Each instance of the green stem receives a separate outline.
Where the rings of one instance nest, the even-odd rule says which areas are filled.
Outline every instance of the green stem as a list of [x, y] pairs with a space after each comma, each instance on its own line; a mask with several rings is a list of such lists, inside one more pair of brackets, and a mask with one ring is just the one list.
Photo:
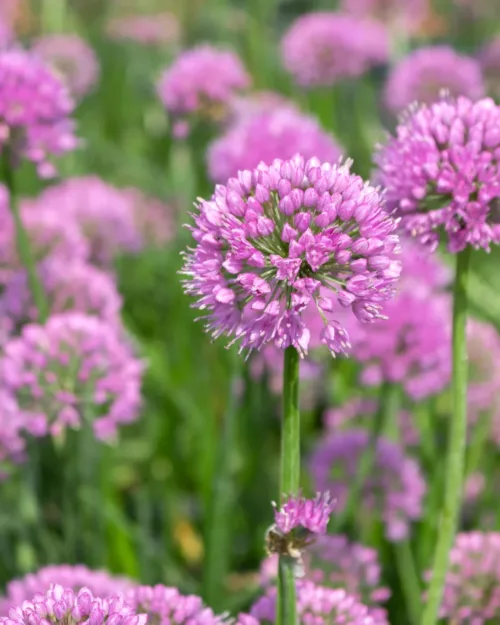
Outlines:
[[27, 273], [29, 287], [38, 313], [38, 317], [41, 323], [45, 323], [48, 317], [48, 303], [41, 283], [37, 273], [35, 260], [28, 235], [24, 227], [17, 197], [14, 173], [10, 160], [8, 152], [6, 152], [3, 161], [3, 168], [4, 180], [10, 196], [10, 205], [14, 222], [16, 234], [16, 245], [20, 260]]
[[416, 625], [420, 619], [422, 605], [420, 579], [416, 568], [411, 546], [408, 540], [404, 540], [393, 544], [398, 575], [404, 596], [409, 620], [412, 625]]
[[467, 311], [467, 278], [470, 259], [470, 248], [466, 247], [457, 257], [454, 289], [452, 359], [452, 395], [453, 411], [449, 425], [448, 454], [446, 468], [444, 500], [431, 579], [428, 594], [428, 598], [420, 625], [436, 625], [438, 613], [442, 597], [449, 560], [449, 553], [454, 540], [462, 497], [467, 426], [467, 391], [468, 375], [466, 333]]
[[[281, 452], [280, 485], [282, 499], [289, 495], [298, 495], [300, 483], [300, 423], [299, 400], [299, 355], [296, 349], [288, 346], [284, 354], [282, 435]], [[278, 602], [277, 625], [296, 625], [297, 621], [296, 592], [293, 563], [290, 558], [280, 556], [279, 567]]]

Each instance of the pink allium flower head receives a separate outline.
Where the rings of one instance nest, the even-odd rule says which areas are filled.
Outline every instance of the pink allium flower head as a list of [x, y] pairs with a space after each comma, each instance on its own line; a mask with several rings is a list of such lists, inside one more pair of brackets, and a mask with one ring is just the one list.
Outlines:
[[167, 587], [159, 584], [153, 587], [149, 586], [137, 586], [129, 590], [126, 596], [127, 601], [135, 610], [147, 613], [151, 622], [172, 623], [179, 625], [223, 625], [227, 620], [225, 616], [218, 616], [209, 608], [204, 605], [202, 599], [195, 595], [183, 595], [174, 587]]
[[364, 17], [369, 16], [386, 24], [390, 24], [397, 28], [407, 32], [414, 32], [418, 30], [426, 16], [428, 5], [428, 0], [341, 0], [340, 5], [341, 10], [359, 17]]
[[374, 66], [385, 63], [389, 56], [389, 39], [387, 30], [379, 23], [345, 14], [330, 12], [310, 12], [296, 19], [283, 38], [281, 48], [283, 64], [286, 70], [291, 73], [298, 84], [305, 87], [330, 86], [343, 79], [357, 78]]
[[[401, 447], [385, 438], [380, 438], [376, 446], [373, 470], [363, 486], [358, 513], [363, 520], [373, 514], [384, 520], [386, 537], [392, 541], [402, 540], [408, 535], [411, 522], [420, 518], [422, 514], [422, 501], [427, 487], [418, 465], [413, 459], [406, 457]], [[349, 490], [357, 475], [360, 457], [366, 450], [369, 444], [369, 434], [367, 430], [353, 429], [348, 431], [330, 435], [320, 441], [311, 458], [310, 469], [315, 487], [319, 490], [328, 490], [336, 500], [336, 509], [340, 511], [344, 508]]]
[[[25, 456], [24, 451], [25, 446], [24, 441], [21, 435], [23, 428], [23, 420], [20, 414], [15, 401], [10, 395], [3, 390], [0, 390], [0, 481], [6, 478], [9, 474], [12, 464], [16, 464], [22, 462]], [[0, 616], [2, 612], [0, 609]]]
[[497, 37], [484, 46], [479, 55], [479, 59], [486, 82], [488, 90], [497, 100], [500, 96], [500, 37]]
[[321, 161], [337, 162], [341, 154], [341, 148], [331, 136], [321, 128], [315, 119], [288, 107], [269, 112], [265, 112], [237, 123], [210, 145], [207, 156], [209, 176], [216, 182], [224, 182], [229, 178], [237, 175], [238, 171], [255, 168], [261, 162], [270, 163], [276, 158], [287, 160], [300, 153], [305, 159], [316, 157]]
[[181, 31], [180, 24], [177, 18], [173, 13], [167, 12], [160, 13], [130, 15], [115, 17], [107, 24], [107, 33], [110, 38], [116, 40], [132, 41], [141, 45], [148, 46], [157, 46], [174, 45], [178, 44], [181, 36]]
[[61, 76], [71, 93], [75, 98], [79, 99], [86, 95], [96, 85], [100, 72], [99, 61], [94, 51], [85, 40], [75, 34], [50, 34], [38, 39], [31, 50], [36, 54], [49, 66]]
[[398, 113], [414, 102], [430, 104], [439, 99], [440, 95], [444, 90], [452, 96], [465, 96], [474, 100], [483, 97], [485, 90], [480, 64], [474, 59], [459, 53], [449, 46], [442, 45], [420, 48], [412, 52], [393, 67], [389, 75], [385, 86], [384, 97], [386, 107], [394, 113]]
[[90, 246], [90, 261], [97, 265], [109, 267], [113, 260], [118, 254], [128, 252], [136, 253], [142, 246], [141, 234], [137, 229], [133, 203], [127, 194], [96, 176], [84, 176], [71, 178], [48, 188], [39, 196], [38, 202], [55, 210], [67, 220], [72, 221], [81, 229]]
[[310, 332], [302, 314], [310, 303], [324, 322], [320, 340], [333, 353], [347, 351], [349, 339], [335, 312], [335, 307], [349, 307], [360, 320], [370, 322], [381, 316], [381, 303], [393, 296], [401, 265], [393, 257], [399, 250], [399, 237], [394, 233], [397, 223], [385, 212], [379, 192], [349, 171], [350, 163], [340, 166], [298, 156], [289, 161], [274, 160], [271, 165], [260, 164], [256, 169], [239, 172], [238, 177], [229, 179], [226, 186], [218, 185], [210, 201], [201, 200], [192, 230], [196, 245], [187, 255], [184, 268], [186, 293], [197, 297], [196, 307], [206, 312], [207, 328], [215, 337], [225, 334], [240, 342], [241, 349], [259, 349], [271, 342], [281, 350], [293, 345], [303, 356], [309, 350]]
[[[318, 537], [316, 541], [310, 545], [304, 556], [305, 573], [305, 579], [329, 588], [344, 589], [348, 594], [368, 607], [371, 615], [380, 618], [386, 618], [386, 610], [379, 605], [390, 597], [390, 589], [381, 586], [381, 569], [377, 551], [357, 543], [351, 543], [344, 535], [325, 535]], [[263, 562], [261, 569], [261, 583], [266, 586], [275, 581], [278, 575], [278, 555], [272, 555]]]
[[[48, 298], [51, 313], [55, 314], [71, 310], [90, 314], [112, 323], [118, 323], [121, 306], [121, 299], [112, 276], [93, 266], [79, 261], [66, 261], [56, 256], [52, 256], [39, 266], [38, 274]], [[0, 316], [5, 315], [10, 319], [14, 326], [18, 328], [30, 321], [38, 321], [37, 310], [33, 303], [26, 272], [20, 270], [8, 283], [0, 298]]]
[[[298, 581], [297, 586], [297, 609], [299, 620], [303, 624], [328, 625], [388, 625], [387, 619], [379, 615], [372, 615], [368, 607], [362, 604], [343, 589], [332, 589], [316, 585], [309, 581]], [[277, 595], [275, 587], [269, 587], [264, 595], [254, 603], [249, 614], [263, 623], [276, 623], [276, 611]]]
[[231, 51], [218, 49], [210, 45], [206, 44], [182, 52], [172, 65], [165, 70], [160, 79], [158, 86], [158, 94], [161, 101], [171, 115], [180, 117], [195, 114], [213, 121], [219, 121], [228, 115], [230, 102], [232, 98], [250, 86], [250, 78], [238, 57]]
[[62, 564], [45, 566], [33, 573], [28, 574], [22, 578], [13, 580], [8, 583], [5, 597], [0, 597], [0, 616], [8, 616], [10, 609], [31, 599], [35, 594], [47, 592], [53, 584], [57, 583], [78, 593], [82, 588], [86, 588], [93, 594], [105, 598], [120, 594], [125, 594], [128, 589], [135, 585], [133, 581], [124, 577], [114, 576], [103, 570], [92, 570], [81, 564], [77, 565]]
[[497, 161], [500, 150], [500, 109], [491, 98], [473, 102], [464, 97], [456, 99], [444, 98], [429, 106], [425, 105], [412, 109], [399, 125], [395, 137], [390, 137], [386, 144], [379, 147], [376, 157], [378, 168], [378, 181], [386, 187], [388, 210], [396, 209], [400, 216], [403, 229], [431, 247], [437, 246], [441, 235], [447, 234], [449, 251], [458, 252], [468, 245], [489, 249], [490, 243], [500, 241], [499, 205], [500, 201], [500, 167]]
[[280, 508], [276, 507], [275, 514], [275, 525], [278, 530], [284, 534], [287, 534], [296, 528], [304, 528], [313, 533], [320, 534], [325, 534], [330, 516], [335, 504], [330, 498], [329, 493], [318, 493], [315, 499], [307, 499], [303, 497], [289, 496], [287, 498]]
[[472, 531], [456, 535], [455, 543], [450, 553], [450, 567], [446, 577], [446, 582], [440, 616], [448, 622], [460, 625], [476, 625], [498, 622], [500, 615], [500, 533]]
[[0, 360], [0, 371], [5, 388], [14, 394], [25, 420], [26, 427], [33, 435], [42, 436], [49, 432], [57, 437], [66, 427], [79, 428], [83, 419], [91, 419], [95, 434], [99, 439], [108, 439], [114, 436], [119, 425], [129, 423], [137, 419], [141, 401], [140, 390], [143, 363], [136, 359], [125, 341], [120, 327], [90, 316], [75, 312], [51, 316], [45, 325], [25, 325], [19, 338], [14, 338], [5, 345], [3, 356]]
[[173, 211], [172, 207], [166, 204], [157, 198], [149, 196], [139, 189], [131, 187], [123, 189], [122, 193], [131, 203], [133, 216], [137, 233], [141, 240], [141, 245], [145, 247], [150, 246], [155, 246], [160, 247], [171, 241], [175, 235], [175, 225]]
[[74, 105], [62, 81], [34, 54], [18, 49], [0, 52], [0, 152], [8, 147], [15, 159], [26, 159], [36, 164], [40, 177], [50, 177], [57, 173], [50, 157], [59, 156], [76, 148], [78, 143], [74, 133], [74, 124], [70, 117], [74, 109]]
[[94, 596], [88, 588], [83, 588], [76, 593], [71, 589], [54, 583], [45, 594], [37, 594], [29, 601], [25, 601], [18, 607], [12, 607], [7, 617], [0, 617], [0, 625], [43, 625], [49, 622], [55, 625], [76, 625], [82, 623], [88, 623], [94, 625], [146, 625], [147, 619], [147, 614], [136, 614], [125, 602], [123, 596], [119, 595], [104, 599]]

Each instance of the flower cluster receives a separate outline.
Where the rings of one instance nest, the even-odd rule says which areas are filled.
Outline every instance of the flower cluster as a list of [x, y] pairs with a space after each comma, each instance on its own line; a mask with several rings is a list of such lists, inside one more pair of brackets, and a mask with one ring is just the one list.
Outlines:
[[123, 596], [117, 595], [105, 600], [94, 596], [89, 589], [83, 588], [75, 594], [73, 590], [54, 583], [45, 594], [37, 594], [29, 601], [25, 601], [18, 607], [12, 607], [7, 617], [0, 617], [0, 625], [43, 625], [49, 622], [55, 625], [77, 625], [81, 623], [89, 623], [96, 625], [146, 625], [148, 615], [142, 614], [137, 614], [125, 602]]
[[313, 533], [320, 534], [325, 534], [330, 516], [335, 504], [331, 499], [328, 493], [318, 494], [315, 499], [307, 499], [303, 497], [288, 496], [284, 502], [278, 509], [275, 504], [275, 526], [282, 534], [287, 534], [297, 528], [304, 528]]
[[444, 98], [429, 106], [424, 105], [411, 110], [398, 126], [396, 136], [390, 138], [385, 145], [379, 147], [376, 157], [378, 168], [378, 180], [386, 189], [388, 210], [396, 210], [402, 219], [401, 224], [404, 229], [423, 243], [435, 247], [443, 230], [448, 238], [448, 247], [451, 252], [457, 252], [468, 246], [489, 249], [490, 243], [500, 241], [499, 199], [500, 195], [498, 155], [500, 144], [500, 109], [491, 98], [474, 102], [462, 96], [456, 99]]
[[83, 421], [91, 423], [97, 438], [109, 439], [114, 436], [118, 425], [131, 422], [137, 418], [140, 405], [140, 386], [143, 364], [135, 358], [119, 327], [96, 318], [76, 312], [69, 312], [61, 315], [52, 315], [45, 325], [31, 324], [24, 326], [20, 336], [7, 342], [0, 363], [0, 371], [4, 386], [16, 399], [27, 430], [35, 436], [43, 436], [49, 432], [57, 436], [67, 427], [79, 428]]
[[[386, 537], [392, 541], [402, 540], [408, 535], [411, 522], [420, 518], [422, 513], [422, 501], [427, 487], [417, 462], [406, 456], [400, 446], [384, 438], [379, 438], [376, 445], [373, 469], [361, 489], [359, 516], [360, 521], [371, 518], [375, 515], [384, 521]], [[336, 507], [340, 513], [346, 504], [348, 492], [357, 475], [360, 458], [370, 443], [370, 437], [368, 431], [360, 429], [353, 429], [348, 431], [329, 435], [319, 442], [310, 460], [310, 468], [315, 488], [319, 490], [328, 490], [336, 501]]]
[[196, 114], [203, 118], [215, 121], [219, 121], [227, 116], [230, 102], [233, 97], [250, 86], [250, 78], [238, 57], [232, 52], [218, 49], [206, 44], [193, 48], [182, 53], [162, 75], [158, 85], [158, 94], [161, 101], [169, 113], [177, 117], [181, 117]]
[[69, 117], [73, 111], [74, 105], [63, 83], [35, 54], [18, 49], [0, 52], [0, 152], [8, 151], [15, 160], [25, 159], [36, 164], [38, 173], [42, 177], [50, 177], [57, 173], [50, 157], [61, 155], [76, 148], [78, 142], [74, 134], [74, 123]]
[[389, 55], [389, 39], [386, 29], [377, 22], [358, 18], [351, 15], [331, 12], [311, 12], [298, 18], [284, 35], [281, 48], [283, 64], [286, 70], [291, 73], [298, 84], [305, 87], [330, 86], [343, 79], [359, 77], [372, 67], [387, 62]]
[[169, 12], [161, 12], [163, 13], [129, 15], [116, 17], [110, 20], [107, 26], [107, 34], [112, 39], [120, 41], [131, 41], [146, 46], [155, 46], [174, 45], [179, 42], [181, 35], [180, 23], [175, 15]]
[[213, 142], [209, 149], [207, 158], [210, 177], [217, 182], [224, 182], [231, 177], [236, 176], [238, 171], [254, 169], [261, 162], [269, 163], [276, 158], [287, 160], [300, 153], [305, 159], [316, 157], [322, 161], [334, 163], [340, 159], [341, 149], [332, 137], [322, 130], [316, 120], [289, 107], [284, 107], [261, 113], [240, 122], [229, 128], [227, 132]]
[[62, 78], [73, 96], [79, 99], [86, 95], [96, 85], [100, 72], [99, 61], [93, 49], [85, 41], [75, 34], [51, 34], [38, 39], [31, 50], [42, 59], [44, 63], [53, 68]]
[[335, 313], [336, 308], [350, 308], [361, 321], [370, 322], [381, 317], [381, 304], [394, 295], [394, 287], [400, 272], [400, 264], [393, 256], [399, 252], [399, 237], [394, 233], [397, 223], [385, 212], [379, 192], [349, 171], [349, 163], [339, 166], [297, 156], [290, 161], [274, 160], [271, 165], [260, 164], [256, 169], [241, 172], [224, 186], [218, 185], [210, 201], [201, 200], [192, 233], [197, 245], [187, 255], [184, 268], [186, 293], [198, 298], [194, 306], [206, 312], [207, 328], [215, 337], [225, 334], [240, 342], [241, 349], [259, 349], [271, 342], [281, 350], [293, 345], [303, 356], [308, 353], [310, 330], [302, 315], [310, 304], [323, 322], [320, 340], [332, 353], [345, 352], [349, 344], [348, 336]]

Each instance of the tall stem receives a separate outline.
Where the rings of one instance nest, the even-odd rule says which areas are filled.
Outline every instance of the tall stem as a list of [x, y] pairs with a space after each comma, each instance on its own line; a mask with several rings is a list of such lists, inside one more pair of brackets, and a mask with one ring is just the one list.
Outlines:
[[428, 598], [420, 625], [436, 625], [438, 613], [442, 597], [449, 560], [449, 553], [454, 540], [462, 497], [467, 423], [467, 393], [468, 371], [466, 337], [467, 307], [467, 278], [471, 253], [468, 247], [457, 255], [455, 281], [454, 288], [452, 358], [452, 393], [453, 411], [449, 425], [448, 452], [446, 468], [444, 500], [431, 579], [428, 594]]
[[[289, 346], [284, 352], [283, 403], [280, 481], [281, 497], [298, 494], [300, 481], [300, 424], [299, 401], [299, 356], [297, 350]], [[279, 563], [278, 608], [277, 625], [297, 625], [296, 593], [293, 563], [290, 559], [282, 556]]]
[[48, 316], [48, 303], [41, 283], [37, 274], [36, 265], [29, 238], [23, 224], [16, 192], [15, 178], [12, 166], [10, 162], [9, 154], [6, 150], [3, 160], [3, 177], [10, 196], [10, 206], [14, 222], [16, 234], [16, 245], [20, 260], [27, 273], [29, 287], [32, 295], [33, 301], [38, 312], [38, 318], [41, 323], [45, 323]]

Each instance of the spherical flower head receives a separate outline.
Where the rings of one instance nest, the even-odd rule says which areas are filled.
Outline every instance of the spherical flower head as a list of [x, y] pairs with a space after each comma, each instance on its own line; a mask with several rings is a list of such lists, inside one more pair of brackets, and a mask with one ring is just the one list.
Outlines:
[[414, 102], [430, 104], [438, 100], [443, 90], [452, 96], [465, 96], [473, 100], [481, 98], [486, 93], [480, 65], [477, 60], [459, 53], [449, 46], [442, 45], [422, 48], [417, 49], [401, 60], [394, 66], [389, 74], [384, 91], [384, 99], [386, 107], [394, 113], [399, 113]]
[[321, 128], [315, 119], [288, 107], [253, 116], [236, 124], [209, 146], [207, 157], [209, 175], [213, 181], [221, 183], [237, 175], [238, 171], [254, 169], [261, 162], [269, 163], [276, 158], [288, 160], [300, 153], [306, 160], [316, 156], [319, 160], [334, 163], [341, 157], [341, 148], [332, 137]]
[[21, 335], [6, 343], [0, 363], [0, 369], [5, 388], [14, 395], [24, 418], [27, 431], [36, 436], [43, 436], [48, 433], [58, 437], [67, 427], [79, 428], [83, 422], [91, 421], [96, 436], [101, 439], [114, 438], [118, 426], [137, 420], [141, 402], [140, 389], [143, 363], [136, 358], [124, 338], [121, 327], [78, 312], [70, 312], [51, 316], [45, 325], [30, 324], [23, 327]]
[[41, 177], [51, 177], [57, 172], [51, 159], [74, 149], [78, 143], [74, 133], [74, 124], [70, 117], [74, 109], [74, 105], [64, 84], [52, 70], [44, 64], [35, 54], [18, 49], [0, 52], [0, 152], [8, 149], [14, 159], [31, 161], [36, 165], [38, 173]]
[[454, 254], [469, 245], [478, 248], [489, 249], [491, 243], [500, 241], [499, 205], [500, 201], [500, 167], [497, 160], [500, 149], [500, 109], [491, 98], [473, 102], [463, 96], [457, 99], [445, 98], [429, 106], [423, 105], [409, 111], [398, 126], [395, 137], [390, 137], [384, 146], [379, 147], [376, 157], [378, 168], [377, 180], [386, 188], [388, 209], [397, 211], [401, 218], [402, 228], [425, 244], [436, 248], [441, 236], [446, 236], [449, 250]]
[[158, 85], [158, 95], [162, 103], [168, 112], [175, 117], [189, 116], [194, 115], [210, 121], [221, 121], [227, 116], [231, 99], [246, 89], [250, 86], [250, 78], [238, 57], [231, 51], [218, 49], [208, 44], [204, 44], [188, 50], [181, 53], [171, 66], [163, 72]]
[[124, 577], [114, 576], [103, 570], [92, 570], [81, 564], [75, 565], [62, 564], [46, 566], [21, 578], [10, 581], [7, 585], [5, 597], [0, 598], [0, 616], [8, 616], [10, 609], [26, 601], [30, 601], [34, 595], [47, 592], [53, 584], [57, 583], [66, 588], [71, 588], [76, 594], [84, 587], [93, 594], [103, 598], [108, 598], [115, 595], [124, 594], [135, 585], [133, 581]]
[[15, 400], [5, 390], [0, 390], [0, 481], [6, 479], [9, 475], [13, 465], [21, 463], [25, 458], [25, 444], [22, 436], [23, 426], [23, 420], [17, 408]]
[[[408, 536], [411, 522], [420, 518], [422, 514], [422, 501], [427, 487], [419, 466], [414, 460], [406, 456], [402, 448], [397, 444], [385, 438], [380, 438], [376, 445], [373, 469], [362, 488], [358, 513], [362, 522], [374, 515], [383, 521], [388, 540], [396, 542], [404, 539]], [[310, 469], [315, 488], [319, 490], [329, 490], [336, 503], [336, 510], [341, 512], [346, 503], [348, 492], [357, 477], [360, 458], [369, 446], [369, 432], [358, 428], [352, 430], [329, 435], [319, 442], [310, 460]]]
[[497, 100], [500, 96], [500, 37], [497, 37], [486, 44], [480, 52], [479, 56], [479, 60], [489, 93]]
[[98, 80], [100, 71], [99, 62], [96, 54], [87, 42], [75, 34], [50, 34], [42, 37], [35, 42], [32, 51], [37, 55], [50, 67], [59, 74], [71, 93], [76, 99], [80, 99], [93, 89]]
[[64, 215], [65, 220], [71, 221], [78, 226], [90, 245], [89, 261], [99, 266], [109, 268], [117, 255], [125, 253], [137, 253], [142, 247], [142, 237], [136, 225], [133, 202], [127, 194], [96, 176], [72, 177], [59, 184], [47, 188], [39, 198], [39, 202], [58, 210], [59, 216]]
[[167, 12], [118, 16], [109, 21], [106, 29], [108, 36], [112, 39], [119, 41], [130, 41], [145, 46], [160, 47], [179, 44], [181, 36], [181, 29], [180, 24], [177, 18], [173, 13]]
[[171, 242], [175, 235], [175, 224], [173, 212], [173, 208], [169, 205], [154, 197], [146, 195], [141, 189], [131, 187], [122, 190], [124, 196], [131, 204], [136, 231], [141, 240], [141, 247], [161, 247]]
[[54, 583], [45, 594], [36, 594], [31, 601], [25, 601], [18, 607], [12, 607], [7, 617], [0, 617], [0, 625], [43, 625], [49, 622], [55, 625], [77, 625], [81, 623], [90, 623], [94, 625], [146, 625], [148, 615], [142, 614], [137, 614], [125, 602], [123, 596], [118, 595], [105, 599], [94, 596], [88, 588], [82, 588], [77, 594], [71, 589]]
[[[332, 589], [317, 585], [309, 581], [297, 581], [297, 609], [299, 622], [304, 624], [313, 623], [320, 625], [387, 625], [388, 621], [380, 615], [371, 615], [368, 607], [362, 604], [343, 589]], [[276, 615], [277, 592], [275, 587], [271, 587], [266, 590], [265, 595], [258, 599], [251, 608], [250, 615], [263, 623], [276, 623]]]
[[341, 0], [340, 5], [341, 10], [359, 17], [369, 16], [380, 21], [385, 24], [390, 24], [394, 29], [398, 28], [408, 33], [412, 33], [419, 30], [422, 23], [426, 16], [428, 8], [428, 0]]
[[[51, 256], [38, 267], [38, 275], [48, 300], [51, 315], [68, 311], [77, 311], [96, 316], [113, 324], [119, 323], [121, 300], [115, 281], [111, 275], [89, 264], [79, 261], [67, 261], [56, 256]], [[9, 318], [14, 328], [21, 328], [25, 323], [38, 321], [38, 312], [32, 298], [26, 271], [19, 271], [10, 279], [0, 297], [0, 314]]]
[[474, 531], [461, 533], [456, 536], [454, 545], [450, 553], [450, 566], [446, 577], [446, 581], [440, 616], [449, 622], [461, 625], [472, 624], [492, 623], [500, 619], [500, 594], [499, 590], [500, 568], [500, 533]]
[[290, 28], [285, 34], [281, 44], [282, 61], [285, 68], [294, 78], [297, 83], [304, 87], [330, 86], [344, 79], [357, 78], [373, 67], [385, 63], [389, 56], [389, 38], [386, 29], [379, 23], [350, 15], [332, 12], [310, 12], [296, 19]]
[[315, 499], [307, 499], [301, 496], [288, 496], [279, 508], [275, 504], [275, 526], [282, 534], [287, 534], [297, 528], [303, 528], [312, 533], [319, 534], [325, 534], [330, 516], [335, 504], [330, 498], [329, 493], [318, 493]]
[[333, 354], [346, 352], [349, 345], [348, 336], [335, 314], [335, 308], [350, 308], [362, 322], [370, 322], [382, 316], [381, 303], [392, 297], [401, 266], [394, 256], [399, 250], [399, 237], [394, 233], [397, 223], [384, 209], [381, 197], [377, 190], [349, 171], [350, 163], [340, 166], [298, 156], [289, 161], [276, 160], [270, 165], [260, 164], [256, 169], [241, 171], [224, 186], [218, 185], [210, 201], [200, 200], [192, 231], [196, 246], [187, 253], [184, 268], [186, 293], [198, 298], [194, 306], [206, 312], [206, 328], [216, 337], [225, 334], [240, 342], [241, 349], [259, 349], [271, 343], [281, 350], [293, 345], [303, 356], [309, 351], [310, 331], [302, 316], [310, 303], [323, 322], [320, 340]]

